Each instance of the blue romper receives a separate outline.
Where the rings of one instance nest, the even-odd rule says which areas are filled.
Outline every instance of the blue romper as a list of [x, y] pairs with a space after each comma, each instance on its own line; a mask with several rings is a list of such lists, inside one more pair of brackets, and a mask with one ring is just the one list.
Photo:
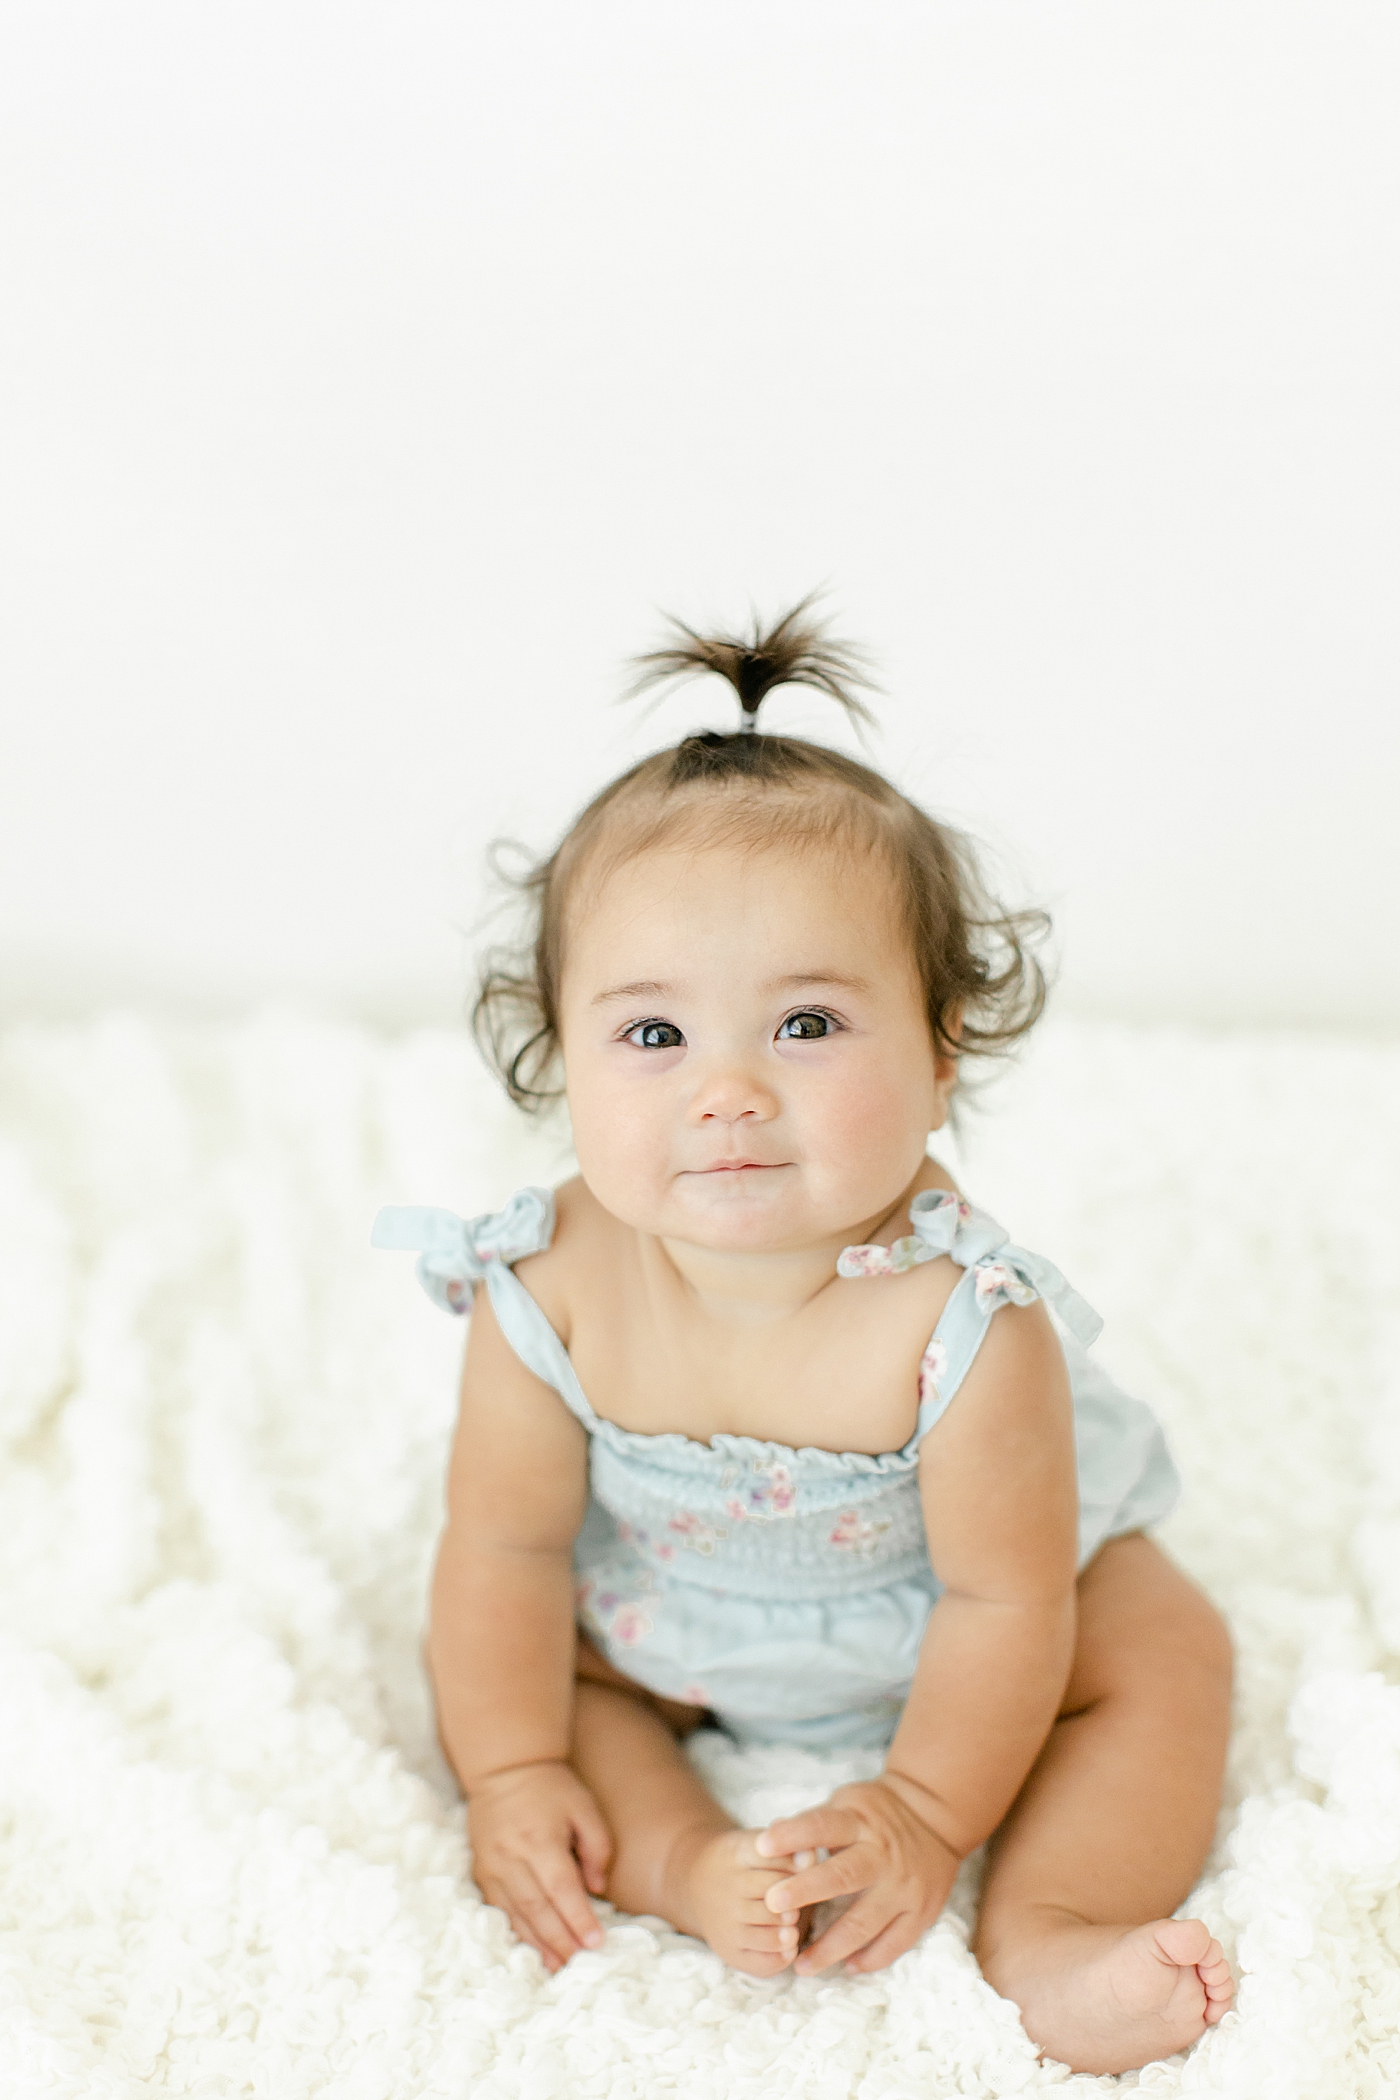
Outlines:
[[590, 1501], [575, 1549], [578, 1623], [619, 1670], [657, 1694], [707, 1707], [739, 1741], [798, 1743], [814, 1748], [888, 1745], [911, 1685], [923, 1631], [942, 1588], [930, 1563], [917, 1478], [919, 1444], [958, 1392], [999, 1305], [1045, 1300], [1064, 1344], [1075, 1405], [1081, 1567], [1107, 1539], [1156, 1523], [1174, 1507], [1180, 1484], [1157, 1420], [1087, 1356], [1100, 1320], [1048, 1261], [1012, 1243], [995, 1220], [945, 1190], [923, 1191], [911, 1201], [912, 1234], [893, 1245], [847, 1248], [837, 1267], [843, 1278], [880, 1277], [948, 1252], [966, 1272], [951, 1293], [920, 1367], [920, 1406], [913, 1435], [901, 1449], [874, 1455], [786, 1445], [721, 1431], [704, 1444], [682, 1434], [629, 1432], [593, 1412], [562, 1342], [510, 1265], [550, 1244], [555, 1213], [550, 1191], [527, 1187], [500, 1212], [466, 1221], [443, 1209], [387, 1207], [374, 1222], [375, 1246], [421, 1251], [417, 1274], [434, 1302], [455, 1313], [468, 1311], [475, 1283], [484, 1279], [502, 1332], [522, 1362], [557, 1393], [589, 1432]]

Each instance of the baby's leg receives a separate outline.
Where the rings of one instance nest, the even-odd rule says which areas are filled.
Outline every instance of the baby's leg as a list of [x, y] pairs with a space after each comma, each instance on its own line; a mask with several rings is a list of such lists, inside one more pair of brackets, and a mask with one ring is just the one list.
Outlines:
[[740, 1830], [705, 1789], [677, 1741], [698, 1724], [698, 1709], [657, 1699], [622, 1676], [580, 1636], [572, 1763], [598, 1802], [615, 1840], [605, 1893], [621, 1910], [662, 1917], [681, 1930], [703, 1940], [730, 1965], [758, 1977], [775, 1974], [793, 1960], [798, 1938], [796, 1914], [777, 1918], [762, 1902], [768, 1888], [791, 1872], [791, 1863], [760, 1858], [753, 1847], [759, 1832]]
[[1106, 1544], [1080, 1580], [1077, 1653], [1061, 1717], [992, 1846], [974, 1945], [987, 1980], [1019, 2006], [1028, 2033], [1047, 2053], [1081, 2071], [1119, 2073], [1185, 2048], [1228, 2010], [1234, 1987], [1223, 1954], [1203, 1923], [1170, 1916], [1194, 1884], [1212, 1839], [1218, 1809], [1229, 1716], [1231, 1657], [1223, 1622], [1202, 1594], [1145, 1537], [1135, 1535]]

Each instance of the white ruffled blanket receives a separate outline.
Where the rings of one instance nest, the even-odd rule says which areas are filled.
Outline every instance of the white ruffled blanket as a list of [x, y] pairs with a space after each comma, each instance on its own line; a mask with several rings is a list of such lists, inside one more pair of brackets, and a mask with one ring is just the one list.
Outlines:
[[[660, 1925], [618, 1917], [604, 1946], [551, 1980], [478, 1898], [465, 1869], [461, 1813], [434, 1744], [417, 1654], [461, 1331], [421, 1298], [406, 1263], [368, 1251], [369, 1220], [382, 1199], [482, 1210], [562, 1164], [547, 1139], [522, 1137], [459, 1039], [431, 1032], [397, 1040], [271, 1017], [237, 1028], [179, 1032], [119, 1018], [83, 1030], [15, 1030], [0, 1049], [0, 2096], [274, 2096], [746, 2100], [928, 2100], [1065, 2088], [1348, 2100], [1400, 2091], [1400, 1321], [1400, 1050], [1325, 1041], [1051, 1027], [992, 1119], [974, 1123], [960, 1163], [972, 1193], [1061, 1267], [1107, 1318], [1103, 1356], [1163, 1413], [1189, 1486], [1168, 1543], [1229, 1611], [1241, 1654], [1238, 1726], [1220, 1843], [1193, 1905], [1225, 1942], [1243, 1978], [1237, 2011], [1191, 2053], [1115, 2083], [1043, 2064], [966, 1953], [967, 1887], [921, 1946], [874, 1979], [751, 1982]], [[818, 1797], [852, 1768], [790, 1753], [739, 1754], [711, 1738], [698, 1751], [715, 1787], [750, 1821]]]

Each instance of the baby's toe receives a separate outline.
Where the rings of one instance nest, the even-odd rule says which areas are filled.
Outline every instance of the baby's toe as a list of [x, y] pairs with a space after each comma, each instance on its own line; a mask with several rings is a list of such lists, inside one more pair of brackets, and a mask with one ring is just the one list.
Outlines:
[[765, 1924], [757, 1915], [741, 1918], [735, 1938], [739, 1961], [735, 1964], [754, 1974], [774, 1974], [791, 1963], [796, 1955], [797, 1928], [783, 1926], [771, 1921]]
[[797, 1952], [800, 1924], [796, 1913], [771, 1908], [763, 1899], [776, 1882], [787, 1878], [786, 1863], [762, 1859], [755, 1850], [756, 1831], [727, 1831], [706, 1846], [697, 1857], [690, 1890], [692, 1904], [706, 1941], [715, 1952], [737, 1969], [754, 1976], [771, 1976], [791, 1964]]
[[742, 1949], [724, 1957], [728, 1966], [756, 1979], [763, 1980], [777, 1975], [790, 1966], [791, 1957], [781, 1951], [773, 1952], [748, 1951]]
[[1218, 1943], [1212, 1940], [1203, 1922], [1195, 1919], [1167, 1919], [1155, 1923], [1151, 1929], [1158, 1949], [1168, 1962], [1181, 1967], [1195, 1967], [1208, 1959], [1212, 1948], [1218, 1950]]
[[732, 1832], [731, 1839], [736, 1864], [742, 1867], [765, 1870], [776, 1877], [790, 1873], [792, 1869], [791, 1860], [781, 1855], [766, 1856], [757, 1851], [757, 1840], [765, 1834], [759, 1829], [744, 1829]]
[[1218, 1962], [1198, 1965], [1198, 1974], [1206, 1992], [1204, 2016], [1208, 2025], [1217, 2024], [1231, 2008], [1234, 2001], [1236, 1988], [1232, 1972], [1222, 1953]]
[[1210, 1997], [1232, 1996], [1234, 1991], [1234, 1978], [1229, 1962], [1219, 1942], [1212, 1939], [1204, 1955], [1196, 1965], [1199, 1977]]

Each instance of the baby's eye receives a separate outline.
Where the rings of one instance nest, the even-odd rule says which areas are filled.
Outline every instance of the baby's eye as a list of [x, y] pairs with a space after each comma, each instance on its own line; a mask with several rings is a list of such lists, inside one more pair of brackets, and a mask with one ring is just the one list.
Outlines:
[[817, 1010], [805, 1010], [788, 1017], [777, 1031], [778, 1039], [803, 1040], [814, 1040], [822, 1038], [832, 1032], [832, 1022], [829, 1016]]
[[672, 1024], [660, 1021], [647, 1021], [636, 1025], [625, 1035], [624, 1040], [644, 1049], [680, 1047], [684, 1044], [685, 1039], [681, 1031]]

